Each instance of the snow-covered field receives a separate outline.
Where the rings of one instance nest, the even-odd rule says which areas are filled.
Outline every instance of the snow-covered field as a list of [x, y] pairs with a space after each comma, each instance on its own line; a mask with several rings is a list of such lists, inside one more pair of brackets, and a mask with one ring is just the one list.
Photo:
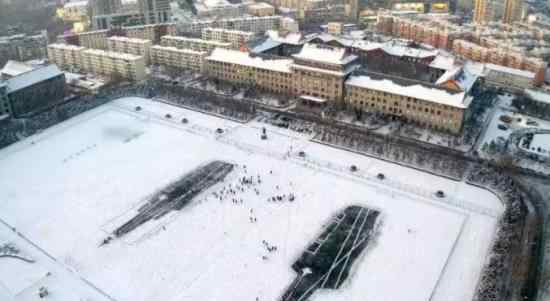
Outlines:
[[[253, 121], [245, 125], [144, 99], [126, 97], [76, 117], [0, 151], [0, 219], [27, 237], [27, 241], [16, 235], [6, 226], [0, 223], [0, 242], [13, 242], [28, 254], [35, 254], [36, 263], [25, 265], [6, 265], [9, 259], [0, 258], [0, 297], [17, 300], [28, 300], [22, 292], [34, 291], [45, 270], [53, 274], [46, 286], [51, 287], [50, 300], [109, 300], [99, 290], [118, 300], [277, 300], [295, 277], [291, 265], [334, 213], [351, 204], [359, 204], [382, 211], [380, 233], [354, 266], [351, 276], [339, 291], [316, 291], [311, 300], [430, 300], [459, 301], [471, 299], [494, 233], [497, 217], [504, 211], [498, 199], [488, 191], [397, 165], [312, 143], [308, 136]], [[239, 165], [229, 178], [202, 194], [182, 211], [172, 213], [104, 246], [99, 244], [124, 216], [130, 216], [146, 197], [197, 166], [215, 159], [229, 161]], [[219, 199], [212, 193], [230, 185], [235, 187], [243, 176], [260, 177], [262, 181], [254, 189], [244, 189], [233, 196]], [[292, 193], [297, 197], [295, 201], [272, 202], [269, 197]], [[433, 195], [438, 190], [444, 190], [448, 197], [439, 200]], [[274, 253], [266, 250], [263, 240], [278, 247]], [[262, 126], [267, 129], [268, 140], [260, 140]], [[357, 172], [348, 171], [351, 163], [359, 167]], [[386, 180], [377, 180], [376, 173], [386, 174]], [[299, 150], [306, 153], [305, 159], [298, 156]], [[138, 105], [143, 108], [139, 113], [133, 109]], [[223, 134], [216, 133], [217, 128], [225, 129]], [[180, 123], [182, 118], [190, 120], [187, 124]], [[173, 119], [164, 118], [169, 112]]]

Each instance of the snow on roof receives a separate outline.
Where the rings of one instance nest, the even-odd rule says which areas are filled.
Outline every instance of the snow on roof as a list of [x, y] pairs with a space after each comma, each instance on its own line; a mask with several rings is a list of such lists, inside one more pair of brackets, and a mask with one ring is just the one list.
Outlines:
[[539, 90], [529, 89], [525, 89], [524, 92], [526, 94], [533, 100], [544, 103], [549, 104], [550, 104], [550, 94]]
[[290, 73], [291, 71], [290, 67], [293, 62], [291, 59], [267, 59], [259, 57], [251, 57], [249, 53], [240, 51], [221, 48], [216, 48], [207, 59], [208, 60], [231, 63], [241, 65], [280, 72]]
[[100, 56], [104, 56], [117, 59], [130, 60], [135, 60], [142, 59], [142, 56], [118, 52], [107, 51], [98, 49], [88, 49], [83, 52], [85, 54], [91, 54]]
[[333, 47], [323, 45], [311, 44], [308, 43], [303, 46], [301, 50], [298, 54], [295, 54], [292, 56], [299, 59], [315, 61], [325, 63], [339, 65], [343, 65], [351, 62], [357, 58], [357, 56], [348, 54], [345, 48]]
[[254, 3], [253, 3], [249, 5], [248, 4], [249, 8], [272, 8], [273, 6], [267, 3], [263, 2], [256, 2]]
[[244, 31], [239, 30], [222, 28], [216, 27], [206, 27], [208, 28], [204, 28], [203, 31], [209, 31], [216, 32], [227, 33], [243, 35], [250, 36], [254, 36], [255, 34], [254, 32]]
[[146, 39], [135, 38], [131, 38], [123, 36], [111, 36], [113, 37], [109, 37], [108, 40], [124, 42], [127, 42], [139, 44], [144, 44], [151, 43], [151, 41]]
[[67, 3], [64, 6], [64, 8], [81, 7], [86, 6], [88, 5], [88, 1], [86, 0], [82, 1], [75, 1]]
[[161, 39], [168, 40], [173, 40], [189, 42], [196, 43], [208, 44], [217, 46], [222, 47], [227, 47], [231, 45], [231, 43], [227, 42], [223, 42], [212, 40], [208, 40], [197, 38], [192, 38], [180, 36], [176, 36], [166, 35], [161, 37]]
[[485, 68], [484, 72], [486, 75], [490, 73], [492, 71], [511, 74], [517, 76], [529, 78], [534, 79], [535, 77], [535, 73], [528, 71], [517, 69], [512, 68], [488, 63], [489, 64], [485, 64]]
[[411, 47], [402, 42], [398, 41], [390, 41], [382, 45], [382, 50], [391, 55], [396, 56], [403, 56], [419, 58], [425, 58], [433, 56], [437, 56], [439, 50], [428, 50], [421, 48]]
[[171, 46], [170, 46], [155, 45], [151, 47], [151, 50], [156, 50], [154, 49], [160, 50], [164, 50], [182, 53], [191, 54], [202, 55], [208, 53], [204, 51], [198, 51], [190, 49], [184, 48], [186, 49], [178, 48]]
[[9, 60], [0, 71], [0, 75], [5, 75], [11, 77], [13, 77], [26, 72], [33, 70], [34, 68], [31, 66], [21, 62], [10, 60]]
[[68, 49], [75, 50], [82, 50], [87, 49], [84, 47], [70, 44], [54, 43], [48, 45], [48, 48], [65, 49], [70, 50]]
[[318, 103], [323, 103], [327, 102], [327, 100], [322, 98], [315, 97], [306, 95], [301, 95], [300, 98], [306, 100]]
[[470, 73], [478, 77], [482, 77], [485, 75], [484, 72], [484, 64], [482, 63], [471, 61], [467, 61], [464, 65], [464, 69], [468, 71]]
[[272, 40], [280, 43], [296, 45], [300, 45], [304, 43], [303, 35], [300, 33], [290, 33], [286, 35], [282, 36], [280, 35], [278, 31], [274, 30], [267, 30], [266, 35]]
[[381, 79], [376, 79], [366, 75], [360, 75], [358, 76], [352, 76], [346, 81], [346, 85], [354, 86], [378, 91], [387, 92], [392, 94], [415, 98], [444, 105], [461, 108], [467, 108], [469, 104], [469, 100], [465, 96], [465, 92], [456, 93], [452, 93], [445, 90], [433, 87], [429, 87], [417, 84], [406, 86], [396, 83], [390, 79], [385, 78]]
[[58, 76], [63, 74], [59, 68], [55, 65], [48, 65], [48, 66], [40, 68], [24, 73], [12, 78], [8, 79], [6, 82], [8, 86], [8, 92], [11, 93], [38, 83]]
[[275, 41], [270, 38], [268, 38], [261, 43], [255, 46], [251, 51], [253, 53], [262, 53], [268, 50], [272, 49], [281, 45], [283, 43]]
[[452, 56], [446, 56], [439, 54], [438, 54], [430, 64], [429, 67], [445, 70], [452, 70], [455, 66], [455, 58]]

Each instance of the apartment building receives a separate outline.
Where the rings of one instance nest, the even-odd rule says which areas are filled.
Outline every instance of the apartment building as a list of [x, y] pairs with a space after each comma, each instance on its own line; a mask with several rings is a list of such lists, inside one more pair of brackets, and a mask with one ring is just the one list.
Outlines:
[[393, 16], [388, 14], [378, 16], [377, 30], [384, 34], [410, 40], [440, 48], [447, 49], [451, 48], [454, 40], [470, 36], [472, 33], [468, 30], [450, 22], [448, 20], [435, 18], [417, 18]]
[[88, 16], [88, 1], [72, 1], [74, 2], [69, 2], [64, 4], [63, 9], [62, 18], [66, 21], [76, 21], [74, 22], [80, 21], [84, 18]]
[[533, 72], [505, 67], [501, 65], [490, 64], [486, 64], [484, 68], [484, 77], [487, 84], [520, 91], [527, 88], [531, 88], [534, 86], [536, 74]]
[[121, 0], [89, 0], [89, 4], [90, 12], [92, 16], [98, 15], [102, 15], [113, 14], [119, 12], [121, 8], [122, 4], [121, 5]]
[[252, 32], [247, 32], [235, 30], [231, 30], [220, 28], [205, 28], [202, 32], [202, 40], [209, 40], [221, 42], [226, 42], [231, 43], [231, 48], [235, 49], [239, 49], [246, 45], [250, 40], [254, 38], [255, 34]]
[[481, 46], [475, 43], [463, 40], [456, 40], [453, 44], [453, 50], [456, 55], [475, 61], [483, 63], [488, 63], [514, 69], [517, 69], [527, 71], [534, 73], [533, 84], [538, 85], [544, 81], [545, 71], [548, 64], [539, 58], [528, 57], [520, 51], [506, 48], [501, 45], [498, 47], [489, 48]]
[[47, 50], [48, 58], [50, 62], [55, 64], [61, 68], [65, 70], [70, 70], [77, 67], [77, 66], [81, 66], [82, 58], [82, 52], [87, 49], [84, 47], [66, 44], [49, 44]]
[[494, 21], [501, 21], [503, 17], [505, 9], [504, 1], [500, 0], [474, 0], [474, 11], [473, 22], [481, 24], [486, 23]]
[[101, 75], [110, 76], [117, 75], [125, 79], [138, 81], [145, 79], [145, 62], [143, 57], [131, 54], [93, 49], [89, 49], [79, 46], [63, 44], [50, 44], [48, 47], [48, 57], [51, 63], [55, 64], [66, 70], [72, 70], [76, 69], [81, 72], [87, 72]]
[[205, 69], [208, 76], [224, 81], [240, 85], [247, 85], [254, 86], [266, 91], [282, 94], [293, 94], [293, 72], [291, 68], [293, 61], [290, 59], [270, 59], [259, 57], [252, 57], [249, 53], [240, 51], [220, 48], [216, 48], [206, 59]]
[[125, 33], [127, 37], [132, 38], [137, 38], [141, 39], [150, 40], [154, 44], [160, 43], [161, 37], [167, 35], [175, 36], [177, 31], [176, 27], [176, 23], [163, 23], [159, 24], [153, 24], [134, 26], [123, 27]]
[[257, 2], [248, 5], [248, 13], [254, 16], [262, 17], [265, 16], [271, 16], [275, 14], [275, 10], [274, 6], [264, 2]]
[[523, 9], [524, 3], [523, 5], [523, 0], [505, 0], [504, 7], [503, 23], [512, 24], [513, 22], [520, 21], [522, 17]]
[[178, 36], [163, 36], [161, 39], [161, 46], [180, 48], [178, 49], [189, 49], [197, 51], [211, 52], [215, 48], [231, 48], [231, 43], [227, 42], [223, 42], [193, 38]]
[[137, 81], [143, 80], [145, 77], [145, 65], [143, 57], [125, 53], [113, 52], [96, 49], [88, 49], [82, 52], [82, 69], [88, 72], [108, 76], [113, 76], [117, 75], [122, 78]]
[[394, 79], [377, 75], [356, 75], [349, 78], [345, 83], [346, 94], [345, 101], [348, 106], [357, 110], [379, 113], [395, 116], [407, 121], [414, 122], [424, 126], [457, 134], [461, 131], [465, 115], [472, 100], [465, 92], [454, 92], [437, 86], [404, 83], [403, 79]]
[[103, 50], [107, 49], [107, 38], [110, 30], [98, 30], [96, 31], [90, 31], [81, 33], [77, 35], [78, 45], [86, 48], [99, 49]]
[[158, 45], [151, 46], [151, 54], [150, 58], [151, 64], [173, 67], [179, 69], [189, 69], [198, 72], [203, 72], [204, 70], [205, 59], [208, 53], [203, 51], [196, 51], [188, 49], [180, 49], [173, 47], [166, 47]]
[[263, 17], [249, 16], [245, 17], [229, 18], [221, 19], [199, 20], [183, 23], [181, 27], [181, 30], [186, 33], [199, 35], [202, 34], [202, 30], [209, 27], [212, 28], [220, 28], [232, 30], [237, 30], [249, 32], [253, 32], [257, 34], [262, 34], [269, 30], [275, 30], [279, 29], [281, 21], [281, 16], [267, 16]]
[[146, 65], [149, 64], [150, 51], [152, 44], [151, 40], [147, 40], [135, 38], [131, 38], [119, 36], [114, 36], [109, 38], [108, 39], [108, 50], [114, 52], [119, 52], [124, 53], [131, 54], [143, 57]]
[[140, 11], [144, 16], [146, 24], [153, 24], [170, 22], [171, 20], [172, 13], [171, 11], [170, 0], [138, 0], [138, 6]]
[[29, 60], [42, 58], [46, 56], [46, 48], [48, 40], [46, 34], [33, 35], [19, 34], [8, 36], [0, 36], [0, 66], [2, 66], [9, 60], [25, 61]]

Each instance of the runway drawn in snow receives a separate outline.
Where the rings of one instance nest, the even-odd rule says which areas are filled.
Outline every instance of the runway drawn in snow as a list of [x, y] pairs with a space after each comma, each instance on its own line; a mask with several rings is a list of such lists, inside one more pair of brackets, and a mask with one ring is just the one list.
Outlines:
[[282, 301], [306, 301], [318, 289], [339, 289], [348, 277], [353, 264], [372, 240], [375, 234], [377, 221], [381, 212], [360, 206], [349, 206], [336, 215], [324, 230], [307, 248], [300, 257], [291, 267], [298, 275], [282, 296]]
[[[113, 231], [114, 237], [120, 237], [134, 230], [143, 224], [153, 219], [158, 219], [170, 212], [176, 210], [180, 210], [188, 204], [192, 199], [203, 191], [223, 180], [233, 169], [235, 165], [222, 161], [214, 161], [199, 167], [170, 184], [165, 188], [156, 193], [142, 206], [138, 209], [138, 213], [128, 221]], [[108, 243], [108, 239], [103, 243]]]

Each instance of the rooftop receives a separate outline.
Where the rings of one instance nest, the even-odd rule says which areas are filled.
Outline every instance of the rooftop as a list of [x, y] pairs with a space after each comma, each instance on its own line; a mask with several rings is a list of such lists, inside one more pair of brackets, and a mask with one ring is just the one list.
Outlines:
[[34, 69], [33, 67], [24, 63], [17, 61], [9, 60], [0, 71], [0, 75], [6, 75], [4, 76], [14, 77], [20, 74], [30, 71]]
[[301, 50], [298, 54], [294, 54], [293, 57], [304, 60], [309, 60], [324, 63], [338, 65], [343, 65], [347, 64], [351, 62], [358, 57], [354, 55], [348, 54], [345, 48], [334, 47], [322, 45], [312, 44], [305, 44]]
[[280, 72], [290, 73], [291, 69], [290, 67], [293, 62], [291, 59], [268, 59], [260, 57], [253, 57], [247, 52], [245, 52], [220, 48], [216, 48], [207, 59], [208, 60], [231, 63], [236, 64], [248, 66], [256, 68], [275, 71]]
[[151, 41], [146, 39], [135, 38], [131, 38], [123, 36], [113, 36], [108, 38], [108, 40], [134, 43], [141, 44], [146, 44], [151, 43]]
[[252, 36], [256, 33], [245, 31], [236, 30], [230, 29], [220, 28], [212, 27], [208, 27], [204, 29], [203, 30], [203, 31], [207, 31], [220, 32], [236, 34], [244, 35], [248, 35]]
[[86, 49], [85, 47], [68, 44], [55, 43], [53, 44], [49, 44], [48, 47], [49, 48], [63, 49], [78, 50], [82, 50]]
[[196, 54], [198, 55], [205, 54], [208, 52], [201, 51], [197, 51], [190, 49], [182, 49], [171, 46], [167, 46], [155, 45], [151, 47], [152, 50], [156, 49], [161, 50], [166, 50], [183, 53], [190, 54]]
[[549, 104], [550, 104], [550, 95], [549, 93], [538, 90], [530, 89], [526, 89], [525, 88], [524, 93], [532, 99], [538, 102]]
[[466, 97], [464, 92], [456, 93], [452, 93], [446, 90], [422, 85], [418, 84], [406, 85], [399, 84], [392, 80], [387, 78], [374, 78], [373, 76], [365, 75], [359, 75], [355, 76], [351, 76], [346, 82], [346, 85], [348, 85], [365, 88], [378, 91], [387, 92], [393, 94], [420, 99], [431, 102], [463, 109], [468, 107], [471, 99]]
[[29, 71], [7, 80], [6, 83], [8, 87], [8, 94], [22, 89], [36, 84], [43, 81], [56, 77], [64, 73], [55, 65], [48, 65], [48, 66]]
[[485, 64], [484, 72], [486, 75], [493, 71], [511, 74], [518, 76], [535, 79], [535, 73], [528, 71], [502, 66], [493, 64]]
[[129, 60], [136, 60], [141, 59], [144, 57], [125, 53], [108, 51], [97, 49], [88, 49], [84, 51], [84, 53], [97, 55], [101, 56], [105, 56], [118, 59]]
[[185, 41], [189, 42], [200, 43], [209, 44], [222, 47], [227, 47], [231, 45], [231, 43], [227, 42], [223, 42], [211, 40], [206, 40], [198, 38], [192, 38], [180, 36], [174, 36], [166, 35], [161, 37], [162, 40], [170, 40]]

